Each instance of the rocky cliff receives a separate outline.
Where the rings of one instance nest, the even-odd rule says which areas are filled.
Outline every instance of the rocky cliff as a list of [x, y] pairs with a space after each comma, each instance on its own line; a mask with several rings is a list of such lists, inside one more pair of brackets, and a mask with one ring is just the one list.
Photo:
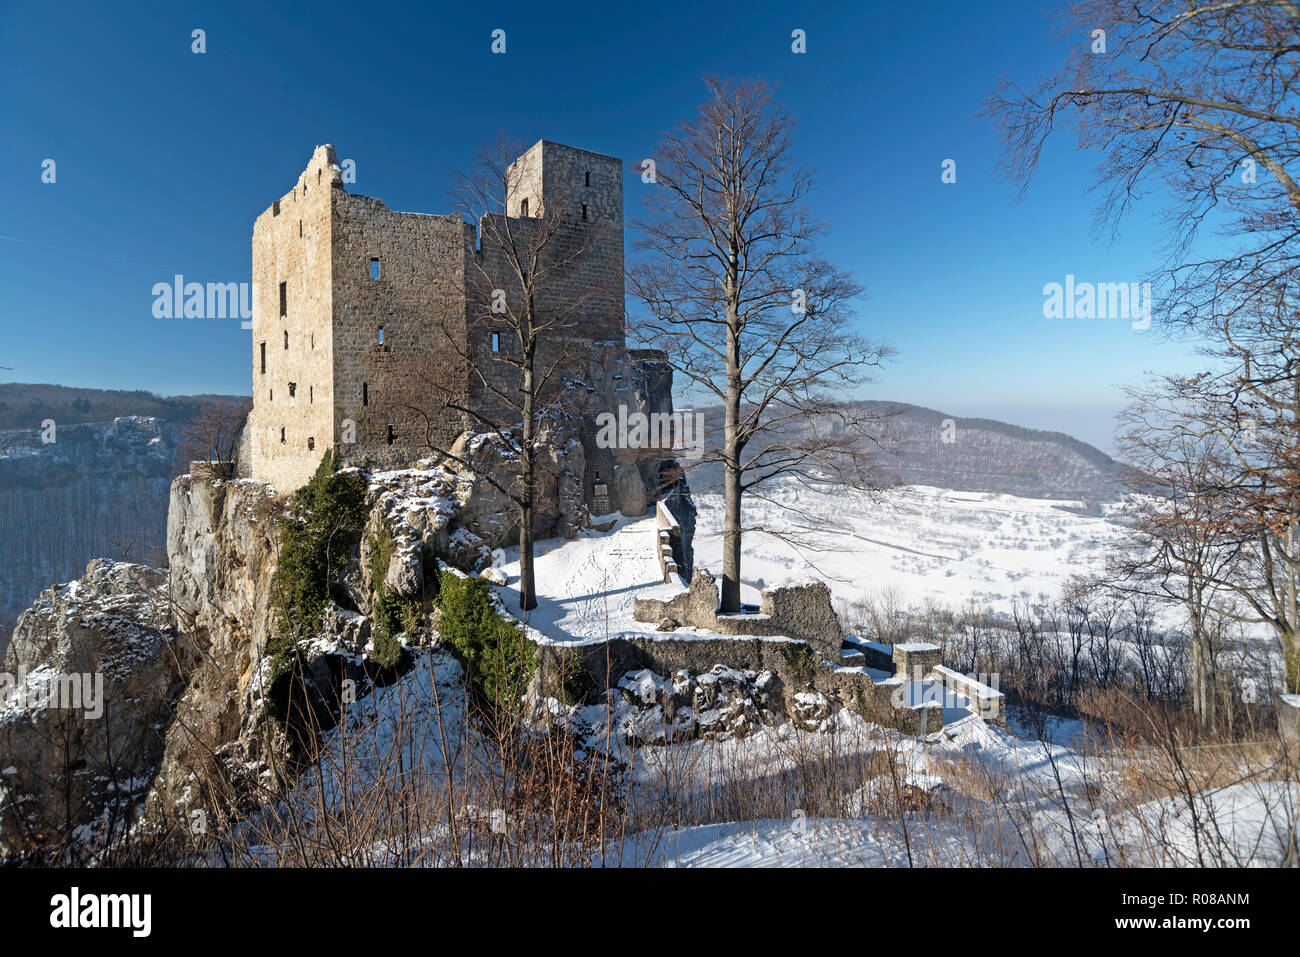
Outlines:
[[[19, 618], [5, 672], [24, 676], [0, 692], [0, 859], [43, 849], [64, 861], [89, 860], [127, 827], [165, 837], [233, 813], [275, 792], [296, 773], [303, 728], [270, 718], [274, 646], [280, 626], [275, 609], [281, 524], [291, 503], [264, 484], [245, 479], [224, 480], [186, 474], [170, 483], [165, 571], [122, 563], [94, 561], [80, 580], [52, 588]], [[502, 495], [477, 475], [500, 466], [501, 449], [488, 437], [466, 437], [460, 451], [477, 462], [475, 469], [423, 462], [414, 468], [369, 474], [351, 470], [364, 481], [360, 536], [329, 583], [330, 600], [313, 638], [298, 646], [306, 667], [302, 693], [311, 706], [309, 734], [332, 726], [345, 681], [358, 699], [388, 677], [373, 661], [377, 595], [426, 595], [431, 557], [471, 573], [489, 565], [493, 548], [507, 543], [514, 519]], [[581, 496], [581, 448], [578, 418], [560, 416], [543, 429], [538, 480], [541, 530], [566, 536], [578, 534], [591, 522]], [[75, 675], [101, 681], [106, 722], [90, 708], [34, 704], [36, 691]], [[400, 634], [402, 643], [431, 642], [434, 633]]]

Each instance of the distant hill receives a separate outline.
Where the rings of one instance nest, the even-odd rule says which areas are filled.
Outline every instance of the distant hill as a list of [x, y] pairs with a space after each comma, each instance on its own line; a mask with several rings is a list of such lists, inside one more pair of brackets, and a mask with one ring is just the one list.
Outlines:
[[[990, 419], [961, 417], [911, 404], [876, 400], [848, 403], [874, 418], [884, 449], [870, 449], [880, 470], [897, 483], [927, 485], [962, 491], [1001, 493], [1027, 497], [1084, 501], [1093, 511], [1100, 502], [1113, 501], [1123, 494], [1121, 480], [1126, 467], [1095, 447], [1064, 433], [1026, 428]], [[691, 485], [697, 488], [718, 483], [721, 468], [709, 462], [689, 470]], [[710, 432], [720, 421], [720, 409], [703, 409]]]
[[[878, 414], [896, 443], [893, 455], [881, 455], [881, 465], [907, 484], [923, 484], [967, 491], [993, 492], [1039, 498], [1076, 499], [1091, 503], [1113, 501], [1123, 494], [1121, 480], [1126, 467], [1092, 445], [1061, 432], [1031, 429], [987, 418], [965, 418], [906, 403], [873, 401], [856, 403]], [[949, 419], [953, 426], [944, 428]]]
[[0, 430], [39, 428], [45, 419], [54, 419], [58, 426], [95, 422], [109, 422], [116, 418], [129, 416], [154, 417], [177, 423], [188, 422], [203, 405], [220, 400], [241, 398], [221, 395], [187, 395], [164, 397], [147, 391], [107, 390], [69, 387], [49, 384], [0, 383]]

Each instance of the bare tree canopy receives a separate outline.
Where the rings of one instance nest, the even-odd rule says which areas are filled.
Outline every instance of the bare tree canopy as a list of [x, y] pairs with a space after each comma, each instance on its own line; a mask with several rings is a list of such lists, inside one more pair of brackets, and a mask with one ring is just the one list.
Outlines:
[[1247, 326], [1242, 315], [1231, 328], [1226, 322], [1207, 353], [1213, 361], [1206, 370], [1192, 375], [1165, 377], [1131, 395], [1134, 401], [1124, 415], [1120, 449], [1147, 478], [1150, 496], [1137, 528], [1149, 544], [1153, 562], [1165, 571], [1179, 576], [1184, 593], [1194, 592], [1198, 604], [1219, 614], [1269, 626], [1281, 643], [1288, 690], [1300, 689], [1300, 461], [1300, 315], [1282, 301]]
[[812, 172], [793, 163], [791, 133], [794, 123], [761, 81], [707, 79], [709, 94], [696, 115], [665, 135], [655, 153], [655, 184], [647, 187], [640, 248], [648, 254], [630, 273], [629, 286], [645, 310], [629, 324], [632, 335], [660, 351], [691, 390], [724, 408], [723, 435], [706, 454], [723, 465], [725, 509], [722, 609], [740, 609], [741, 497], [777, 476], [791, 475], [808, 482], [829, 481], [853, 487], [870, 487], [873, 477], [863, 450], [869, 441], [863, 414], [842, 403], [889, 352], [855, 334], [852, 305], [863, 291], [851, 276], [817, 255], [816, 240], [825, 228], [804, 206], [813, 182]]
[[[1295, 283], [1300, 230], [1300, 106], [1296, 85], [1300, 75], [1300, 7], [1292, 0], [1228, 0], [1211, 4], [1178, 0], [1080, 0], [1066, 8], [1061, 33], [1074, 50], [1061, 70], [1027, 88], [1006, 79], [988, 99], [985, 108], [1002, 130], [1004, 171], [1024, 189], [1035, 171], [1050, 135], [1062, 126], [1076, 132], [1078, 147], [1102, 154], [1093, 189], [1101, 196], [1096, 221], [1099, 230], [1115, 229], [1137, 199], [1163, 186], [1174, 202], [1166, 211], [1167, 260], [1157, 277], [1156, 317], [1170, 328], [1200, 328], [1271, 297], [1279, 284]], [[1198, 260], [1188, 260], [1197, 238], [1207, 224], [1232, 238], [1231, 248]]]

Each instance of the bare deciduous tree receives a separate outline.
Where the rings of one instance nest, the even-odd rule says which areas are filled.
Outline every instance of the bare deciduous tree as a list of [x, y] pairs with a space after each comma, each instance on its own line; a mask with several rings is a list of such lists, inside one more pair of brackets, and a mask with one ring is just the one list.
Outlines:
[[1300, 318], [1283, 303], [1257, 318], [1254, 330], [1246, 328], [1243, 315], [1221, 327], [1219, 339], [1204, 350], [1214, 361], [1208, 370], [1191, 376], [1166, 377], [1134, 395], [1136, 400], [1126, 413], [1122, 450], [1148, 478], [1152, 495], [1137, 528], [1153, 548], [1149, 551], [1164, 572], [1176, 572], [1183, 580], [1179, 593], [1193, 613], [1193, 642], [1204, 636], [1204, 616], [1210, 613], [1270, 627], [1279, 639], [1286, 665], [1286, 686], [1293, 691], [1300, 683], [1300, 486]]
[[865, 452], [872, 440], [863, 411], [842, 401], [889, 352], [856, 334], [849, 319], [862, 288], [847, 274], [818, 256], [815, 241], [824, 228], [804, 207], [813, 180], [810, 170], [792, 166], [791, 120], [761, 81], [707, 80], [709, 95], [695, 116], [665, 135], [656, 152], [656, 185], [648, 186], [641, 247], [650, 255], [630, 273], [630, 289], [644, 305], [644, 314], [630, 323], [630, 334], [664, 353], [689, 390], [718, 402], [725, 412], [721, 440], [712, 442], [704, 458], [722, 464], [725, 505], [721, 609], [739, 612], [743, 497], [777, 476], [793, 476], [806, 483], [871, 488], [875, 479]]
[[178, 454], [183, 468], [187, 468], [191, 461], [234, 463], [237, 457], [240, 435], [252, 404], [250, 399], [236, 400], [223, 399], [203, 406], [189, 422], [184, 432]]

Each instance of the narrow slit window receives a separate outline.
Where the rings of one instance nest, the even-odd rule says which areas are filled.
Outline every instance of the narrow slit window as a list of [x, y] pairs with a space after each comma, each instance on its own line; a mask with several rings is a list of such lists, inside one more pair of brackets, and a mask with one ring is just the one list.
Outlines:
[[309, 404], [314, 403], [314, 386], [309, 386]]
[[299, 235], [301, 239], [303, 235], [303, 226], [301, 218], [299, 224]]
[[307, 442], [307, 446], [309, 451], [314, 450], [315, 446], [315, 442], [314, 437], [309, 437]]
[[493, 332], [491, 335], [491, 349], [494, 354], [500, 352], [500, 332]]
[[582, 220], [588, 220], [588, 204], [583, 203], [581, 207], [582, 213]]
[[394, 444], [395, 437], [394, 428], [390, 423], [387, 427], [387, 444], [390, 445]]
[[369, 259], [370, 279], [380, 279], [380, 259], [373, 257]]
[[284, 349], [288, 351], [289, 345], [289, 334], [286, 328], [283, 333], [284, 337]]
[[279, 300], [280, 316], [283, 317], [287, 315], [287, 282], [283, 281], [279, 283]]
[[586, 171], [585, 176], [585, 186], [590, 187], [591, 185], [591, 180], [590, 171]]
[[268, 391], [269, 395], [269, 401], [273, 401], [274, 396], [273, 393], [273, 389], [269, 389]]
[[289, 382], [288, 385], [289, 397], [295, 397], [296, 391], [296, 382]]
[[378, 327], [378, 344], [382, 346], [384, 343], [384, 328], [382, 325]]
[[259, 344], [260, 348], [260, 370], [262, 374], [266, 374], [266, 342], [262, 340]]
[[363, 386], [362, 395], [363, 406], [368, 406], [369, 402], [368, 391], [368, 383], [363, 382]]
[[525, 198], [521, 200], [520, 207], [520, 213], [521, 217], [529, 217], [529, 200]]
[[280, 432], [280, 441], [282, 444], [286, 442], [286, 427], [282, 426]]
[[278, 200], [273, 202], [273, 216], [278, 216], [280, 212], [280, 203]]

